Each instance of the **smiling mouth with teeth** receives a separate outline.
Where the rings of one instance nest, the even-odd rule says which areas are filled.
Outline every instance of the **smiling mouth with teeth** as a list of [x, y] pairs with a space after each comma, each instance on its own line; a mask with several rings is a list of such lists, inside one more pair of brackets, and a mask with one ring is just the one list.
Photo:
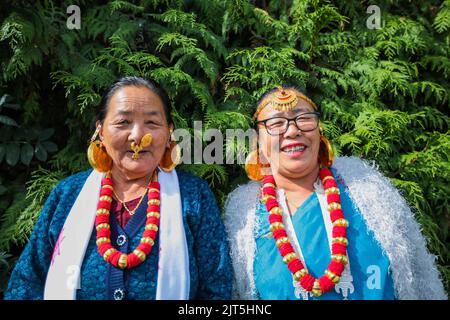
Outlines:
[[306, 148], [307, 147], [303, 145], [299, 145], [297, 146], [287, 147], [282, 149], [283, 152], [292, 153], [304, 151]]

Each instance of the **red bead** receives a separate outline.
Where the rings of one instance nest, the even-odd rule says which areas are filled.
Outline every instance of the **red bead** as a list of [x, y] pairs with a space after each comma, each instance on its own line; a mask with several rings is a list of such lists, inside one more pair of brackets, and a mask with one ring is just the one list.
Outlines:
[[324, 190], [328, 189], [332, 187], [336, 187], [336, 188], [338, 187], [336, 181], [332, 179], [330, 179], [326, 180], [323, 184]]
[[331, 171], [327, 168], [324, 168], [320, 170], [319, 175], [321, 180], [325, 179], [324, 178], [324, 177], [329, 176], [333, 176]]
[[118, 251], [115, 251], [109, 256], [108, 261], [109, 262], [116, 267], [118, 266], [118, 262], [120, 257], [122, 253]]
[[160, 212], [160, 205], [153, 204], [149, 204], [151, 205], [148, 205], [147, 212]]
[[332, 193], [332, 194], [327, 195], [327, 203], [330, 203], [335, 202], [339, 203], [341, 202], [340, 200], [340, 196], [341, 195], [337, 194]]
[[154, 181], [150, 183], [148, 188], [151, 189], [149, 188], [154, 188], [160, 190], [160, 186], [159, 182]]
[[282, 222], [282, 216], [278, 214], [272, 214], [270, 215], [269, 216], [269, 220], [270, 224], [274, 223], [275, 222]]
[[330, 218], [333, 224], [337, 219], [345, 218], [344, 217], [342, 209], [333, 209], [335, 210], [330, 211]]
[[101, 184], [102, 186], [107, 185], [111, 185], [112, 187], [113, 183], [112, 181], [111, 178], [106, 177], [102, 180]]
[[333, 243], [332, 246], [332, 254], [346, 254], [346, 246], [343, 245], [339, 243]]
[[288, 267], [292, 274], [294, 274], [298, 271], [302, 270], [304, 267], [300, 259], [298, 258], [294, 258], [288, 263]]
[[347, 235], [347, 228], [342, 226], [334, 226], [332, 230], [332, 237], [346, 237]]
[[153, 239], [154, 240], [156, 239], [157, 231], [153, 230], [144, 230], [143, 237], [149, 237]]
[[324, 275], [318, 279], [319, 284], [323, 293], [330, 291], [334, 286], [335, 284], [325, 275]]
[[290, 253], [294, 253], [294, 250], [291, 244], [289, 243], [284, 243], [278, 248], [280, 252], [283, 257], [288, 254]]
[[308, 273], [309, 274], [305, 274], [300, 280], [300, 283], [303, 288], [308, 291], [312, 291], [312, 290], [314, 283], [315, 280], [313, 276], [312, 278], [312, 275]]
[[110, 238], [111, 233], [110, 229], [104, 228], [102, 228], [97, 231], [97, 236], [96, 238], [98, 239], [102, 237], [105, 237]]
[[270, 210], [274, 208], [275, 207], [279, 207], [278, 202], [276, 199], [270, 198], [269, 198], [265, 204], [266, 206], [267, 211], [270, 212]]
[[334, 261], [331, 261], [328, 267], [329, 271], [330, 271], [335, 274], [339, 276], [341, 276], [342, 273], [344, 269], [344, 265], [342, 263], [332, 260]]
[[160, 193], [155, 191], [151, 191], [153, 192], [149, 192], [148, 195], [148, 199], [153, 199], [160, 200]]
[[105, 209], [110, 210], [111, 204], [111, 203], [103, 200], [101, 202], [100, 200], [97, 206], [97, 209]]
[[148, 217], [146, 221], [146, 225], [150, 224], [154, 224], [158, 226], [159, 224], [159, 219], [157, 217], [151, 216], [149, 217]]
[[109, 223], [110, 217], [110, 216], [105, 214], [101, 214], [101, 215], [96, 216], [96, 218], [95, 222], [96, 226], [102, 223]]
[[273, 176], [269, 175], [270, 176], [265, 176], [262, 181], [262, 183], [263, 185], [267, 183], [271, 183], [275, 185], [275, 181]]
[[104, 243], [98, 246], [98, 250], [101, 256], [103, 257], [104, 253], [109, 249], [113, 247], [112, 246], [110, 243]]
[[151, 245], [147, 243], [143, 243], [141, 242], [137, 247], [137, 249], [141, 250], [143, 252], [147, 255], [151, 252], [152, 248], [152, 246]]
[[278, 229], [274, 231], [273, 230], [273, 235], [275, 239], [276, 240], [277, 240], [281, 237], [287, 237], [287, 234], [285, 230], [283, 229]]
[[138, 265], [142, 262], [139, 258], [138, 256], [133, 253], [129, 253], [127, 257], [127, 268], [129, 269], [134, 267]]
[[263, 187], [262, 193], [263, 191], [263, 195], [270, 195], [276, 197], [276, 190], [272, 187], [265, 187], [264, 189]]
[[100, 191], [100, 196], [108, 196], [112, 197], [113, 191], [112, 193], [112, 189], [108, 188], [102, 188]]

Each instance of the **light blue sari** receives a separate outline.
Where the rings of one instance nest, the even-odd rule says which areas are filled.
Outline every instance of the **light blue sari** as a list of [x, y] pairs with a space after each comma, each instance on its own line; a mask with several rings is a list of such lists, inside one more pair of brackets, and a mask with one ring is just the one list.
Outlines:
[[[345, 217], [349, 222], [347, 233], [349, 243], [348, 248], [348, 253], [354, 290], [348, 290], [348, 299], [355, 300], [390, 300], [395, 298], [393, 283], [389, 270], [389, 261], [380, 246], [374, 238], [373, 233], [369, 231], [358, 209], [350, 199], [341, 182], [336, 178], [341, 195], [341, 204]], [[261, 218], [255, 234], [256, 246], [256, 253], [254, 261], [254, 274], [256, 287], [260, 299], [281, 300], [294, 300], [303, 299], [295, 297], [292, 276], [277, 248], [269, 229], [268, 213], [264, 205], [260, 202], [256, 216]], [[318, 198], [314, 191], [292, 216], [292, 223], [309, 272], [316, 278], [322, 277], [330, 261], [330, 252], [328, 239]], [[333, 289], [320, 297], [310, 297], [310, 299], [329, 300], [336, 300], [343, 299], [343, 295]], [[336, 173], [332, 170], [335, 177]]]

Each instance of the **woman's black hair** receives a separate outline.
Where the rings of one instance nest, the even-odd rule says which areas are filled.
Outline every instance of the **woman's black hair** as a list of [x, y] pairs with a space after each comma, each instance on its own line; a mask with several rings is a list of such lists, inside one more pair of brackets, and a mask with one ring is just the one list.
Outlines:
[[169, 99], [166, 92], [159, 85], [152, 81], [141, 77], [133, 76], [126, 76], [118, 79], [112, 83], [103, 95], [97, 112], [96, 119], [98, 121], [103, 122], [106, 116], [108, 110], [108, 106], [111, 99], [115, 92], [120, 89], [128, 86], [143, 87], [147, 88], [158, 96], [161, 100], [163, 104], [165, 114], [168, 124], [173, 124], [173, 120], [171, 116], [171, 107]]

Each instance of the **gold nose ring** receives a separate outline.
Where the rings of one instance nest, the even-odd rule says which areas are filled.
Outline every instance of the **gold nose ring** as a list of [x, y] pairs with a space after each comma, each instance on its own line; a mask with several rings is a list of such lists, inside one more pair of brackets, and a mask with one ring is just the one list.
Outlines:
[[148, 133], [142, 137], [140, 142], [141, 143], [137, 144], [133, 141], [131, 144], [131, 148], [134, 152], [133, 156], [132, 154], [132, 159], [136, 161], [139, 157], [139, 152], [145, 147], [149, 146], [151, 143], [153, 138], [151, 133]]

